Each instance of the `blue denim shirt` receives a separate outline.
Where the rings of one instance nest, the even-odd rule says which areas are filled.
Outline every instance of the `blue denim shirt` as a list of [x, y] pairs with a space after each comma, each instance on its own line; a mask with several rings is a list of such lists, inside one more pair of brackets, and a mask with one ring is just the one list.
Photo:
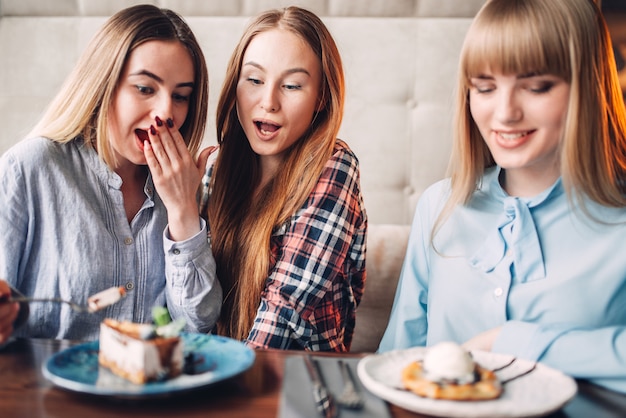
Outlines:
[[100, 312], [91, 314], [74, 312], [65, 304], [31, 303], [28, 321], [14, 332], [15, 336], [40, 337], [62, 339], [95, 339], [98, 335], [100, 322], [106, 317], [137, 322], [151, 322], [151, 308], [156, 305], [167, 306], [173, 318], [185, 318], [188, 331], [207, 332], [213, 328], [221, 307], [221, 288], [215, 276], [215, 263], [210, 249], [205, 222], [199, 218], [203, 231], [185, 241], [175, 242], [168, 239], [166, 210], [149, 177], [144, 188], [146, 198], [142, 207], [130, 224], [126, 217], [121, 189], [122, 181], [99, 157], [93, 148], [78, 140], [63, 145], [44, 138], [35, 138], [19, 142], [0, 157], [0, 276], [23, 294], [40, 298], [61, 298], [84, 304], [88, 296], [113, 286], [125, 286], [127, 297]]

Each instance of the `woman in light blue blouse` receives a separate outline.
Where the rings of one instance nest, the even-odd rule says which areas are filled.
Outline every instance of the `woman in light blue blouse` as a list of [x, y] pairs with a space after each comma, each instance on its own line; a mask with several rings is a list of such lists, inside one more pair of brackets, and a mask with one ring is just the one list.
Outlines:
[[[0, 160], [0, 274], [15, 291], [37, 298], [59, 298], [85, 304], [88, 296], [113, 286], [125, 286], [128, 297], [102, 311], [91, 314], [75, 313], [65, 304], [31, 303], [28, 321], [12, 333], [17, 336], [69, 339], [92, 339], [97, 337], [100, 323], [104, 317], [150, 323], [152, 307], [166, 305], [173, 317], [185, 319], [188, 331], [207, 332], [214, 326], [221, 306], [221, 288], [215, 278], [215, 265], [207, 238], [206, 224], [199, 216], [197, 194], [207, 154], [203, 154], [197, 166], [193, 156], [199, 148], [203, 137], [207, 114], [208, 78], [205, 60], [199, 45], [187, 24], [175, 12], [147, 5], [126, 8], [112, 16], [97, 33], [42, 119], [29, 136], [6, 152]], [[3, 304], [0, 308], [0, 344], [13, 332], [6, 319], [13, 319], [20, 306]], [[7, 286], [1, 285], [0, 297], [7, 297]]]
[[456, 132], [450, 178], [429, 187], [418, 203], [406, 257], [389, 323], [379, 351], [434, 344], [447, 339], [465, 344], [466, 348], [500, 352], [542, 362], [569, 374], [626, 393], [626, 172], [626, 119], [607, 27], [592, 0], [490, 0], [483, 7], [470, 27], [461, 53]]

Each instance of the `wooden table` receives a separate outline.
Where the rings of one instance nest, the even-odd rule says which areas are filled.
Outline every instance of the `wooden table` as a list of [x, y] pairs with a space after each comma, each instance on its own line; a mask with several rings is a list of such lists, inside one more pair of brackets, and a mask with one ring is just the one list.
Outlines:
[[[254, 365], [241, 375], [206, 388], [168, 398], [137, 401], [120, 400], [75, 393], [56, 388], [42, 376], [41, 365], [52, 354], [74, 344], [67, 341], [18, 339], [0, 351], [0, 417], [22, 418], [53, 417], [131, 417], [135, 418], [182, 417], [277, 418], [285, 358], [300, 353], [272, 350], [258, 351]], [[626, 416], [626, 395], [615, 393], [584, 382], [579, 382], [579, 394], [564, 408], [550, 417], [555, 418], [622, 418]], [[395, 418], [423, 417], [390, 404], [391, 415]]]

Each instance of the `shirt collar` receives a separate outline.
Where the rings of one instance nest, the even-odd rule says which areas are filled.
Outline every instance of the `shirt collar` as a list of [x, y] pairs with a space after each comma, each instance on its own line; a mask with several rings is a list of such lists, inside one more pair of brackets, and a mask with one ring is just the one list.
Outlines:
[[[87, 144], [81, 139], [77, 139], [75, 143], [82, 158], [86, 161], [87, 165], [103, 183], [107, 184], [111, 187], [118, 190], [121, 188], [122, 182], [121, 177], [106, 164], [96, 151], [94, 147]], [[154, 201], [154, 187], [152, 177], [149, 171], [144, 188], [144, 192], [150, 201]]]
[[486, 172], [485, 176], [485, 180], [489, 187], [489, 189], [493, 191], [496, 199], [503, 201], [507, 199], [518, 199], [526, 204], [528, 207], [533, 208], [545, 202], [553, 199], [563, 194], [564, 192], [561, 177], [558, 178], [552, 185], [542, 192], [535, 196], [528, 198], [518, 198], [510, 196], [508, 194], [502, 187], [499, 180], [502, 170], [500, 166], [494, 166], [491, 170]]
[[470, 265], [486, 273], [492, 272], [511, 250], [512, 260], [518, 279], [523, 282], [545, 278], [545, 266], [541, 246], [532, 214], [532, 210], [557, 197], [563, 193], [562, 183], [560, 178], [550, 187], [536, 196], [529, 198], [521, 198], [509, 196], [500, 185], [499, 178], [501, 171], [499, 166], [486, 173], [484, 178], [486, 189], [491, 190], [491, 194], [502, 206], [502, 212], [495, 224], [491, 226], [485, 241], [478, 250], [469, 260]]

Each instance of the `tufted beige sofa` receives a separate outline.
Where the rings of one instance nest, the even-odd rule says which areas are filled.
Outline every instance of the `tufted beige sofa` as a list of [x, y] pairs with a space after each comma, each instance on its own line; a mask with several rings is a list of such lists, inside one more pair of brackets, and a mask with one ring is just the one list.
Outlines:
[[[215, 108], [227, 60], [249, 17], [263, 10], [293, 4], [305, 7], [320, 15], [334, 34], [343, 57], [347, 81], [346, 113], [341, 135], [355, 151], [361, 162], [362, 187], [370, 222], [368, 241], [368, 280], [363, 301], [359, 310], [353, 351], [375, 351], [387, 321], [405, 249], [411, 220], [416, 201], [424, 188], [444, 176], [450, 148], [452, 106], [457, 59], [461, 43], [472, 17], [484, 0], [253, 0], [149, 0], [144, 2], [174, 9], [184, 16], [192, 27], [204, 49], [210, 73], [210, 115], [206, 143], [214, 143]], [[119, 9], [141, 1], [121, 0], [0, 0], [0, 154], [24, 136], [58, 88], [95, 30], [106, 18]]]

